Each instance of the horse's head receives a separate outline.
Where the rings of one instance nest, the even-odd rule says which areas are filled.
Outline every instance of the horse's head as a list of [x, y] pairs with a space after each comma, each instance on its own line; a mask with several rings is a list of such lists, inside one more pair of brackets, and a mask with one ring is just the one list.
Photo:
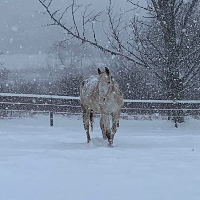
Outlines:
[[106, 70], [102, 72], [98, 67], [99, 79], [99, 93], [100, 99], [104, 101], [109, 96], [112, 91], [114, 82], [109, 70], [106, 66], [105, 69]]

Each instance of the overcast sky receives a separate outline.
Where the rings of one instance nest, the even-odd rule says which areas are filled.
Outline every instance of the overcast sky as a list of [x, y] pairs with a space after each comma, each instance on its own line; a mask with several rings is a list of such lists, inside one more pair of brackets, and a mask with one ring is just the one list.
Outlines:
[[[58, 38], [62, 36], [59, 29], [55, 27], [45, 27], [43, 26], [49, 22], [49, 17], [42, 14], [38, 11], [43, 11], [42, 7], [38, 0], [0, 0], [0, 10], [1, 8], [0, 17], [0, 26], [1, 30], [0, 35], [0, 52], [5, 52], [9, 54], [14, 54], [18, 53], [23, 54], [36, 54], [40, 52], [44, 53], [53, 42], [60, 39]], [[82, 4], [86, 4], [91, 3], [95, 10], [101, 10], [105, 9], [108, 4], [108, 0], [77, 0]], [[112, 0], [116, 4], [116, 8], [122, 7], [126, 9], [130, 8], [130, 4], [125, 3], [127, 0]], [[70, 4], [71, 0], [54, 0], [54, 7], [59, 7], [63, 8], [65, 5]], [[147, 0], [140, 0], [141, 4]]]

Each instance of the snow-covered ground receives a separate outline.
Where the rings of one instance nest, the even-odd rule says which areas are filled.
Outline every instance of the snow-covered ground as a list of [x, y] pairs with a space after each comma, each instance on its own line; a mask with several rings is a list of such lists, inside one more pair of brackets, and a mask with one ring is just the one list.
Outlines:
[[200, 200], [200, 121], [191, 119], [176, 129], [172, 122], [159, 120], [151, 121], [121, 120], [120, 127], [115, 138], [115, 148], [107, 148], [107, 142], [102, 140], [100, 130], [96, 119], [94, 132], [91, 135], [93, 141], [89, 144], [86, 143], [86, 136], [82, 124], [82, 120], [77, 118], [56, 117], [54, 123], [54, 127], [49, 127], [49, 116], [41, 116], [36, 118], [16, 119], [10, 119], [0, 120], [0, 200]]

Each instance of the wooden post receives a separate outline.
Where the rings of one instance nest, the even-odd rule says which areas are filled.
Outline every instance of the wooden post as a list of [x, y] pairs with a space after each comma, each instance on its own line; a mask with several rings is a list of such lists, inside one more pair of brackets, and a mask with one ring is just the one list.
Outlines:
[[174, 119], [176, 129], [177, 128], [178, 128], [177, 116], [177, 112], [175, 110], [176, 115]]
[[53, 111], [50, 111], [50, 126], [53, 126]]
[[174, 100], [174, 119], [175, 127], [178, 128], [178, 110], [175, 109], [178, 109], [177, 105], [179, 104]]
[[52, 96], [52, 92], [50, 92], [51, 96], [50, 103], [51, 104], [50, 109], [50, 126], [53, 126], [53, 112], [54, 110], [53, 103], [52, 99], [53, 101]]

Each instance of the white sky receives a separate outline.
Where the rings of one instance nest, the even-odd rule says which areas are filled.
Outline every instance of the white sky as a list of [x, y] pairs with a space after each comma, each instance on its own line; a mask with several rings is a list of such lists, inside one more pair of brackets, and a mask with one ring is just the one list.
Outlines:
[[[1, 29], [0, 36], [0, 52], [6, 52], [12, 54], [18, 53], [25, 54], [34, 54], [40, 52], [45, 52], [48, 48], [54, 41], [59, 39], [59, 29], [52, 27], [42, 27], [49, 22], [49, 17], [41, 14], [40, 15], [39, 11], [44, 11], [38, 0], [0, 0], [0, 6], [1, 10], [0, 15], [0, 25]], [[108, 0], [76, 0], [82, 4], [86, 4], [91, 3], [95, 10], [101, 10], [105, 9], [108, 4]], [[54, 6], [62, 9], [66, 5], [70, 4], [71, 0], [54, 0]], [[112, 0], [116, 4], [116, 8], [122, 7], [125, 9], [129, 9], [131, 5], [126, 3], [126, 0]], [[140, 4], [146, 2], [146, 0], [140, 0]]]

